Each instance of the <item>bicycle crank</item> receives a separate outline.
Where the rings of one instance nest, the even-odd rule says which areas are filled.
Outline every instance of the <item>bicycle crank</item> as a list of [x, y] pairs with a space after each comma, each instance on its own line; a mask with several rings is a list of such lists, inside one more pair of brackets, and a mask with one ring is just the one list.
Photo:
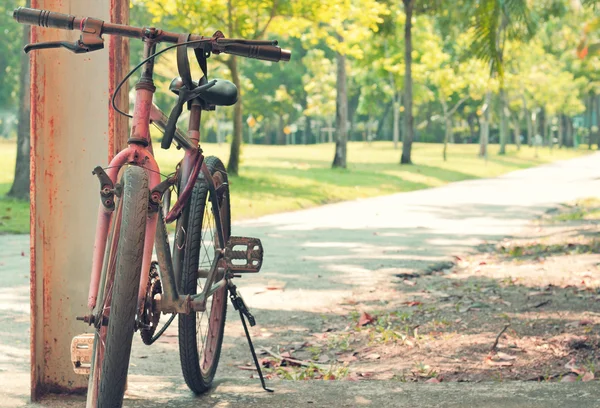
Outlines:
[[263, 260], [263, 253], [264, 253], [261, 241], [258, 238], [231, 236], [224, 249], [224, 259], [227, 265], [228, 270], [233, 273], [258, 273], [261, 268]]

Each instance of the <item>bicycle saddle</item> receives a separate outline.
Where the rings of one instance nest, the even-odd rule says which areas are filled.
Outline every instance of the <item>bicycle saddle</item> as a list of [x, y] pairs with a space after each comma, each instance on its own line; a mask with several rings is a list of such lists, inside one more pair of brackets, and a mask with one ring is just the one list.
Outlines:
[[[215, 84], [202, 93], [201, 97], [198, 97], [210, 105], [223, 106], [229, 106], [235, 104], [238, 98], [238, 91], [236, 85], [229, 81], [221, 79], [217, 79]], [[181, 77], [177, 77], [171, 81], [169, 88], [175, 95], [179, 95], [179, 90], [183, 85], [183, 81]], [[193, 80], [194, 87], [198, 87], [198, 82]]]

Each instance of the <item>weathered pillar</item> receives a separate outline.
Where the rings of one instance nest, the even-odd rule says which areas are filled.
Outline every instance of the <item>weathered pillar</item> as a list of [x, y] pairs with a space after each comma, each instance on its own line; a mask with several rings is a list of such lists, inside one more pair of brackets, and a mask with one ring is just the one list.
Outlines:
[[[75, 320], [75, 316], [85, 314], [97, 210], [99, 203], [99, 183], [91, 171], [95, 165], [107, 165], [108, 159], [127, 139], [127, 124], [109, 111], [109, 96], [128, 65], [127, 44], [105, 36], [105, 49], [88, 54], [73, 54], [65, 49], [34, 51], [31, 60], [31, 143], [31, 396], [34, 401], [46, 393], [84, 391], [87, 385], [86, 377], [74, 375], [70, 360], [70, 343], [73, 336], [89, 330], [85, 324]], [[128, 18], [128, 0], [32, 0], [31, 7], [80, 16], [89, 16], [113, 22], [126, 23]], [[32, 30], [32, 42], [64, 40], [76, 41], [81, 32], [35, 27]]]

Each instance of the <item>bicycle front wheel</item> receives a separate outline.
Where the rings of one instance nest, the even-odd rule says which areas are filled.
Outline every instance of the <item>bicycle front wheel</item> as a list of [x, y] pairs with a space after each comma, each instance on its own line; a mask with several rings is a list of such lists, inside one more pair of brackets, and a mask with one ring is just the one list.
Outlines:
[[[216, 196], [212, 198], [202, 173], [198, 179], [189, 202], [189, 213], [183, 258], [182, 279], [181, 288], [185, 294], [195, 294], [202, 291], [206, 279], [200, 276], [199, 271], [209, 271], [217, 249], [220, 247], [215, 218], [220, 217], [225, 244], [230, 237], [230, 199], [225, 168], [219, 159], [211, 156], [204, 159], [217, 190]], [[191, 390], [199, 395], [210, 388], [217, 368], [220, 355], [226, 316], [227, 298], [227, 287], [222, 287], [209, 298], [204, 312], [179, 315], [179, 337], [180, 357], [184, 379]], [[224, 265], [218, 265], [222, 270]], [[222, 277], [218, 276], [216, 281]]]
[[104, 321], [96, 330], [88, 391], [87, 407], [121, 407], [125, 391], [132, 342], [135, 326], [135, 317], [142, 262], [149, 193], [147, 175], [141, 167], [130, 167], [125, 170], [122, 180], [123, 192], [113, 218], [113, 230], [112, 241], [107, 246], [105, 283], [97, 315]]

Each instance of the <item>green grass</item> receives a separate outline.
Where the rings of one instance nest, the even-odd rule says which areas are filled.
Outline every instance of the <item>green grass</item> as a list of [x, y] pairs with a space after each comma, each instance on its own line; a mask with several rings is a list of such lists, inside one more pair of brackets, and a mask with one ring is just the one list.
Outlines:
[[[535, 150], [526, 146], [518, 153], [514, 146], [509, 146], [507, 156], [496, 156], [497, 146], [490, 146], [490, 158], [486, 161], [477, 158], [478, 145], [449, 145], [448, 161], [444, 162], [441, 156], [442, 147], [438, 144], [413, 144], [413, 166], [399, 166], [400, 150], [394, 150], [391, 142], [379, 142], [371, 143], [353, 142], [348, 145], [348, 169], [331, 169], [334, 148], [332, 144], [297, 146], [243, 146], [240, 176], [230, 179], [232, 195], [233, 217], [238, 220], [267, 214], [304, 208], [346, 200], [415, 190], [443, 185], [450, 182], [480, 178], [494, 177], [508, 172], [558, 160], [571, 158], [587, 153], [587, 150], [539, 149], [539, 157], [535, 157]], [[0, 202], [0, 217], [9, 217], [0, 219], [0, 232], [28, 232], [28, 204], [2, 198]], [[14, 170], [15, 142], [0, 142], [0, 196], [4, 195], [10, 187]], [[183, 153], [173, 148], [167, 151], [157, 148], [157, 159], [164, 174], [173, 170]], [[203, 144], [204, 155], [215, 155], [226, 160], [229, 155], [229, 145]]]
[[16, 155], [16, 143], [13, 141], [0, 141], [0, 233], [27, 233], [29, 230], [29, 204], [28, 202], [5, 197], [11, 187], [14, 175]]
[[596, 220], [600, 219], [600, 200], [596, 198], [587, 198], [585, 199], [577, 200], [574, 204], [568, 205], [565, 211], [557, 215], [551, 217], [549, 221], [554, 222], [579, 221], [586, 220]]

